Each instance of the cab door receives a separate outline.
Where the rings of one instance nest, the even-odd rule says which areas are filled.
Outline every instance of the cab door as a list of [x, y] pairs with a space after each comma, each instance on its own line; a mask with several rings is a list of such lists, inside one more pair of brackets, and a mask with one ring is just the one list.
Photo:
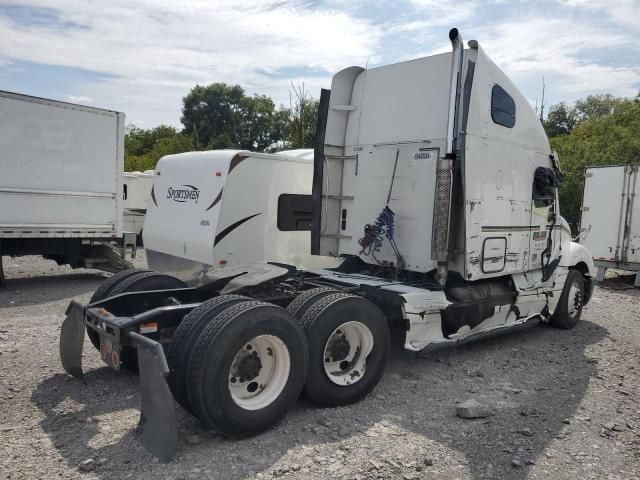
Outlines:
[[559, 179], [555, 169], [538, 164], [534, 171], [531, 205], [531, 229], [529, 255], [529, 269], [534, 270], [549, 268], [549, 274], [553, 270], [552, 263], [559, 258], [560, 250], [561, 220], [559, 211], [558, 192]]

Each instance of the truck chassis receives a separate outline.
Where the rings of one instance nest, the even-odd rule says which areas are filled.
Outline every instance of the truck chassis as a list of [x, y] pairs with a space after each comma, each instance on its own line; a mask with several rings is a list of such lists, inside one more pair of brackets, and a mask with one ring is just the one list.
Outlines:
[[[124, 271], [109, 279], [87, 306], [72, 300], [61, 330], [60, 351], [63, 368], [74, 377], [83, 378], [81, 361], [85, 330], [106, 364], [118, 371], [122, 367], [139, 370], [142, 397], [141, 414], [137, 432], [138, 439], [163, 462], [172, 459], [178, 446], [178, 431], [174, 399], [208, 426], [232, 438], [253, 435], [277, 423], [297, 399], [303, 387], [308, 397], [320, 405], [334, 406], [359, 401], [375, 387], [383, 373], [389, 350], [389, 328], [395, 325], [406, 332], [405, 349], [418, 350], [425, 346], [447, 343], [457, 344], [538, 320], [554, 323], [547, 309], [530, 315], [514, 316], [511, 322], [472, 329], [466, 335], [446, 334], [452, 322], [472, 311], [476, 318], [487, 307], [495, 313], [509, 305], [515, 315], [518, 295], [514, 290], [474, 301], [448, 301], [445, 291], [427, 278], [403, 282], [336, 269], [305, 272], [280, 264], [257, 264], [217, 269], [203, 276], [196, 286], [188, 287], [169, 275], [141, 270]], [[591, 292], [580, 280], [576, 289], [564, 294], [574, 323], [562, 327], [574, 326]], [[422, 309], [415, 318], [438, 318], [426, 327], [409, 320], [412, 310]], [[222, 373], [205, 372], [213, 357], [221, 364]], [[263, 326], [241, 339], [252, 323], [264, 317]], [[286, 364], [284, 381], [276, 365]], [[220, 389], [219, 395], [207, 397], [206, 391]], [[252, 415], [251, 425], [243, 422], [246, 415]], [[225, 329], [237, 329], [225, 337]], [[211, 412], [222, 412], [221, 419]], [[237, 338], [240, 344], [229, 346]]]

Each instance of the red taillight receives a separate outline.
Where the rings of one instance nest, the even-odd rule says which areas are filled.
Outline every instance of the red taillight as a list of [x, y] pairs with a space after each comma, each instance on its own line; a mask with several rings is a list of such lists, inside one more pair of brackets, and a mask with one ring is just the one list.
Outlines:
[[118, 367], [120, 363], [120, 361], [118, 353], [114, 350], [111, 354], [111, 358], [112, 364], [114, 367]]

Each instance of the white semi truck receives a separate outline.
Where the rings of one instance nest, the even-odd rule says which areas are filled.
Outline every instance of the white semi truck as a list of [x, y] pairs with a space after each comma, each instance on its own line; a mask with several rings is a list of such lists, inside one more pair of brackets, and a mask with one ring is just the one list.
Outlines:
[[[73, 267], [97, 268], [113, 272], [132, 266], [123, 259], [124, 246], [128, 243], [122, 228], [122, 189], [124, 121], [123, 113], [0, 91], [0, 255], [39, 255]], [[0, 283], [3, 277], [0, 256]]]
[[[61, 359], [66, 372], [82, 378], [81, 358], [85, 327], [105, 362], [115, 369], [139, 366], [142, 394], [141, 418], [138, 432], [144, 444], [163, 461], [172, 457], [178, 445], [178, 431], [174, 401], [198, 417], [204, 425], [232, 438], [253, 435], [279, 422], [302, 392], [319, 405], [335, 406], [357, 402], [373, 390], [384, 372], [390, 346], [390, 327], [401, 329], [405, 349], [416, 351], [436, 345], [455, 344], [539, 320], [565, 330], [574, 327], [591, 295], [595, 267], [587, 249], [571, 241], [569, 229], [561, 215], [557, 189], [561, 174], [542, 127], [527, 100], [473, 40], [465, 48], [455, 28], [449, 33], [453, 52], [371, 69], [350, 67], [335, 74], [330, 90], [322, 90], [317, 128], [311, 208], [311, 253], [342, 258], [339, 267], [301, 270], [294, 265], [263, 263], [217, 268], [206, 273], [194, 287], [169, 274], [147, 271], [121, 272], [104, 283], [87, 305], [71, 302], [61, 332]], [[174, 235], [175, 225], [165, 225], [167, 236]]]
[[614, 166], [596, 166], [586, 168], [581, 215], [580, 231], [583, 238], [581, 242], [591, 253], [598, 270], [596, 280], [603, 280], [607, 268], [626, 270], [636, 272], [635, 285], [640, 287], [640, 200], [638, 176], [639, 165], [631, 164]]

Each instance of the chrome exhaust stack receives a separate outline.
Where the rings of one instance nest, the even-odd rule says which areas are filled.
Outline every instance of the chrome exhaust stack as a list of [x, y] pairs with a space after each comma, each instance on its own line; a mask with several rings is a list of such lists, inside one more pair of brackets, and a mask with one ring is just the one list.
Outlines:
[[452, 44], [452, 59], [448, 116], [447, 128], [446, 153], [444, 157], [439, 158], [437, 172], [434, 212], [432, 231], [432, 259], [437, 261], [437, 282], [444, 287], [448, 277], [449, 243], [453, 186], [453, 171], [458, 142], [459, 108], [461, 92], [461, 79], [463, 63], [463, 43], [462, 38], [457, 29], [453, 28], [449, 33], [449, 38]]
[[461, 79], [463, 63], [463, 51], [464, 49], [462, 37], [456, 28], [452, 28], [449, 33], [449, 38], [452, 45], [452, 61], [450, 81], [450, 89], [447, 132], [447, 155], [454, 155], [457, 147], [458, 123], [459, 119], [458, 110], [460, 102], [461, 90]]

